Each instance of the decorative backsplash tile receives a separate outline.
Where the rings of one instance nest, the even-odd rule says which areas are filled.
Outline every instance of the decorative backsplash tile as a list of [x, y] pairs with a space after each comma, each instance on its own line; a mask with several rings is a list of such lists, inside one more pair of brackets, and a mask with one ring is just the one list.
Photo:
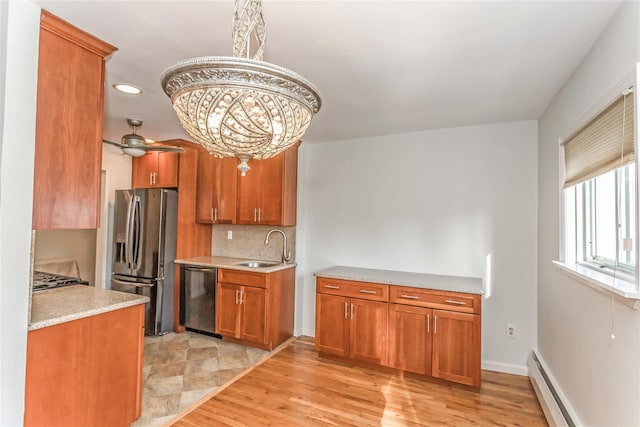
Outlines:
[[[213, 225], [212, 242], [212, 255], [217, 256], [221, 256], [264, 260], [281, 261], [283, 250], [283, 236], [279, 233], [274, 233], [270, 236], [268, 246], [264, 243], [267, 233], [274, 228], [282, 230], [287, 236], [287, 243], [292, 255], [291, 262], [295, 262], [296, 231], [296, 227], [280, 227], [256, 225]], [[232, 231], [232, 240], [227, 239], [228, 231]]]

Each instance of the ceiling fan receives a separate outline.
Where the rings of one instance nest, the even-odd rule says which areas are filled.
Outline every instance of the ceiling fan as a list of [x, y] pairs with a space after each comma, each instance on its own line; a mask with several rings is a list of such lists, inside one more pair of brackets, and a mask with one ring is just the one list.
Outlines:
[[136, 134], [136, 128], [142, 126], [143, 121], [141, 120], [130, 118], [126, 118], [128, 125], [132, 127], [132, 133], [123, 135], [120, 143], [114, 142], [107, 140], [103, 140], [103, 142], [120, 148], [124, 154], [134, 157], [140, 157], [150, 151], [171, 152], [183, 153], [184, 149], [180, 147], [158, 145], [154, 144], [148, 144], [145, 139], [145, 138], [140, 135]]

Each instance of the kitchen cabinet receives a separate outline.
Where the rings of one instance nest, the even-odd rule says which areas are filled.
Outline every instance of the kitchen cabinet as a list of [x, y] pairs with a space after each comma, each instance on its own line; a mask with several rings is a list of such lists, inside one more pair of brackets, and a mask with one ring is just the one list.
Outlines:
[[334, 355], [386, 366], [476, 387], [480, 387], [481, 375], [481, 295], [454, 292], [318, 277], [316, 283], [316, 350], [322, 354]]
[[398, 286], [391, 286], [389, 310], [390, 316], [389, 330], [390, 352], [389, 365], [394, 367], [476, 387], [480, 386], [481, 366], [481, 321], [480, 312], [481, 302], [480, 295], [475, 295]]
[[431, 320], [433, 316], [431, 309], [395, 304], [389, 304], [389, 366], [395, 368], [429, 376], [431, 372], [432, 349]]
[[27, 366], [25, 386], [25, 426], [127, 426], [140, 417], [141, 411], [142, 372], [144, 340], [144, 304], [141, 304], [30, 331], [27, 336]]
[[293, 331], [295, 267], [268, 273], [246, 271], [231, 269], [218, 269], [218, 277], [216, 309], [216, 332], [221, 335], [227, 340], [261, 348], [271, 350], [279, 345], [292, 336]]
[[251, 169], [244, 177], [237, 171], [237, 224], [257, 224], [287, 226], [296, 226], [297, 166], [298, 145], [295, 145], [279, 155], [269, 159], [261, 160], [253, 160], [249, 162]]
[[32, 229], [70, 229], [97, 228], [99, 223], [101, 179], [102, 138], [105, 60], [116, 48], [82, 31], [45, 11], [41, 12], [37, 92]]
[[232, 157], [226, 158], [218, 158], [210, 154], [205, 150], [201, 150], [198, 159], [197, 189], [196, 202], [196, 222], [210, 224], [236, 224], [237, 173], [238, 160]]
[[179, 153], [151, 151], [142, 156], [133, 158], [132, 163], [132, 188], [171, 188], [178, 187], [179, 157]]
[[387, 365], [387, 332], [388, 310], [387, 305], [388, 289], [387, 285], [377, 285], [359, 282], [336, 281], [325, 279], [318, 279], [316, 303], [316, 350], [322, 353], [335, 355], [380, 365]]

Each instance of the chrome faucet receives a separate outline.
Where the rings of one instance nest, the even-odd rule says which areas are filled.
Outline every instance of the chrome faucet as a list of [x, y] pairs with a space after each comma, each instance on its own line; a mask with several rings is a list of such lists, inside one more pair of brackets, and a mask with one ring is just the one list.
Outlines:
[[278, 232], [282, 234], [283, 238], [283, 249], [282, 260], [284, 264], [291, 260], [291, 252], [289, 248], [288, 250], [287, 243], [287, 237], [285, 233], [281, 230], [279, 229], [272, 229], [267, 233], [265, 241], [265, 245], [269, 244], [269, 239], [270, 235], [274, 232]]

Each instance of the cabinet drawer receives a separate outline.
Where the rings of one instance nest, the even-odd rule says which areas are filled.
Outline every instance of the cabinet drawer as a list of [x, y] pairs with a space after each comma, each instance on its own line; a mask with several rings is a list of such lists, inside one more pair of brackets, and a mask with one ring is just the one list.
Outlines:
[[261, 273], [230, 269], [218, 269], [218, 281], [221, 282], [253, 286], [266, 288], [266, 273]]
[[316, 289], [318, 293], [337, 295], [377, 301], [388, 301], [389, 293], [389, 286], [384, 284], [369, 283], [336, 279], [322, 278], [316, 278]]
[[401, 304], [426, 307], [470, 313], [480, 313], [481, 301], [481, 296], [479, 295], [451, 292], [431, 290], [410, 287], [392, 286], [390, 292], [390, 302]]

